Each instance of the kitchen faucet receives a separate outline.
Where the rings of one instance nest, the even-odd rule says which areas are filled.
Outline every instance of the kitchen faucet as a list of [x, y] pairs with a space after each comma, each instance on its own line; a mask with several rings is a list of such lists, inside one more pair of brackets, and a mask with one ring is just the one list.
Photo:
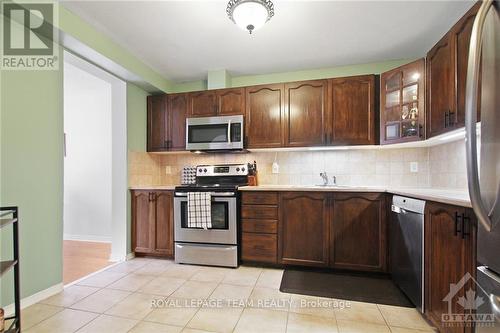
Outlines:
[[320, 173], [321, 178], [322, 177], [324, 187], [325, 186], [327, 186], [329, 181], [328, 180], [328, 176], [325, 170], [324, 172]]
[[[325, 170], [324, 172], [321, 172], [320, 175], [322, 178], [323, 182], [323, 186], [328, 186], [329, 184], [329, 179], [327, 174]], [[338, 185], [337, 184], [337, 181], [336, 176], [332, 176], [333, 183], [331, 184], [334, 186]]]

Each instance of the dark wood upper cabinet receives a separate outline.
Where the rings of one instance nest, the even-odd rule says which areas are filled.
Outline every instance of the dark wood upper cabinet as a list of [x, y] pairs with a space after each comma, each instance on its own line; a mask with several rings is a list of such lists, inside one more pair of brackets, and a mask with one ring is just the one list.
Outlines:
[[[455, 52], [455, 64], [456, 103], [455, 107], [456, 111], [454, 119], [451, 119], [456, 127], [461, 127], [465, 125], [465, 96], [469, 49], [472, 29], [475, 17], [482, 1], [479, 1], [457, 22], [451, 31], [451, 37], [453, 41]], [[480, 117], [479, 107], [478, 109], [478, 122]]]
[[413, 141], [425, 139], [425, 59], [422, 58], [414, 62], [399, 67], [381, 74], [380, 81], [380, 144], [386, 144], [397, 143]]
[[328, 266], [328, 250], [329, 246], [328, 242], [329, 214], [328, 206], [329, 198], [328, 194], [313, 192], [287, 192], [281, 194], [280, 205], [281, 216], [279, 230], [279, 257], [282, 264], [302, 265], [311, 266]]
[[285, 139], [285, 146], [295, 147], [314, 146], [326, 145], [327, 141], [327, 134], [326, 130], [327, 126], [328, 99], [328, 80], [318, 80], [316, 81], [310, 81], [290, 83], [285, 84], [285, 115], [284, 119], [285, 127], [284, 131]]
[[364, 271], [377, 271], [382, 272], [386, 271], [386, 255], [387, 251], [386, 240], [386, 195], [378, 193], [335, 193], [332, 208], [332, 216], [330, 230], [330, 266], [341, 269], [350, 269]]
[[452, 116], [454, 112], [454, 95], [453, 50], [452, 40], [447, 35], [436, 44], [427, 54], [427, 137], [431, 137], [447, 131], [450, 124], [450, 115]]
[[465, 90], [468, 54], [471, 32], [474, 19], [481, 2], [477, 2], [451, 29], [427, 54], [426, 62], [427, 68], [427, 106], [426, 110], [427, 118], [427, 137], [429, 138], [455, 129], [464, 125], [465, 113]]
[[207, 90], [209, 91], [194, 92], [188, 94], [188, 102], [189, 116], [196, 117], [215, 116], [218, 110], [217, 101], [217, 96], [215, 90]]
[[222, 116], [231, 115], [245, 115], [245, 88], [233, 88], [231, 89], [227, 89], [217, 90], [216, 94], [217, 96], [217, 104], [218, 108], [217, 110], [217, 114]]
[[168, 123], [166, 107], [166, 95], [157, 95], [153, 96], [148, 96], [147, 99], [147, 151], [162, 151], [167, 150], [168, 139], [167, 138], [167, 133]]
[[246, 88], [246, 122], [245, 126], [246, 132], [246, 147], [251, 148], [264, 148], [281, 147], [282, 143], [284, 94], [284, 84], [275, 84], [271, 85], [255, 86]]
[[372, 144], [376, 144], [375, 121], [375, 75], [365, 75], [342, 78], [338, 78], [329, 80], [330, 85], [332, 109], [329, 124], [331, 128], [330, 141], [331, 144], [349, 144], [353, 145]]
[[139, 255], [149, 255], [167, 257], [172, 257], [174, 249], [173, 228], [173, 193], [170, 191], [142, 191], [134, 190], [132, 193], [132, 203], [131, 207], [132, 217], [132, 250]]
[[465, 295], [465, 291], [475, 287], [470, 282], [453, 295], [450, 286], [457, 283], [468, 273], [475, 278], [475, 250], [475, 225], [472, 212], [464, 208], [431, 202], [426, 206], [425, 225], [425, 277], [426, 293], [425, 316], [442, 332], [467, 332], [472, 331], [463, 325], [455, 325], [459, 327], [446, 327], [446, 323], [442, 323], [442, 315], [449, 313], [449, 304], [446, 298], [451, 296], [450, 301], [452, 313], [465, 314], [464, 308], [457, 303], [458, 299]]
[[167, 107], [169, 131], [168, 132], [168, 150], [184, 150], [186, 141], [186, 120], [188, 107], [187, 106], [187, 94], [172, 94], [168, 96], [168, 102]]

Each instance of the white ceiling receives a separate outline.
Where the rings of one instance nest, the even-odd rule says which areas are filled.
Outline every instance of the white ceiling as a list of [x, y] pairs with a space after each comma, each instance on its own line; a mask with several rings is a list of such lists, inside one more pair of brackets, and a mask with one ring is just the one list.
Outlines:
[[232, 76], [271, 73], [419, 57], [424, 55], [434, 44], [474, 3], [467, 1], [291, 1], [275, 0], [275, 16], [262, 28], [251, 35], [240, 29], [227, 18], [225, 11], [227, 1], [79, 1], [63, 2], [63, 5], [106, 34], [165, 77], [178, 82], [205, 79], [209, 70], [227, 69]]

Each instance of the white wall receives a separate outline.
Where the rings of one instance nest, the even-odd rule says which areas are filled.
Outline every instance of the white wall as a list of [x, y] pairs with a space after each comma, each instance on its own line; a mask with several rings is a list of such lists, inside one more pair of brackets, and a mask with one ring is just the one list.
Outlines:
[[65, 61], [64, 68], [64, 131], [66, 135], [66, 153], [64, 169], [64, 238], [100, 241], [111, 241], [112, 231], [111, 225], [112, 215], [112, 151], [111, 147], [112, 139], [111, 123], [112, 119], [112, 88], [111, 84]]
[[[109, 150], [105, 155], [106, 161], [109, 165], [110, 172], [106, 178], [106, 182], [110, 185], [110, 194], [106, 206], [110, 211], [108, 219], [109, 223], [110, 233], [108, 236], [112, 243], [111, 250], [111, 261], [125, 260], [127, 253], [127, 159], [127, 127], [126, 82], [68, 52], [64, 52], [64, 56], [65, 62], [85, 72], [90, 75], [100, 79], [108, 84], [106, 89], [110, 89], [110, 110], [108, 107], [110, 125], [107, 132], [109, 143]], [[101, 161], [97, 160], [92, 160], [87, 162], [96, 165], [102, 165]]]

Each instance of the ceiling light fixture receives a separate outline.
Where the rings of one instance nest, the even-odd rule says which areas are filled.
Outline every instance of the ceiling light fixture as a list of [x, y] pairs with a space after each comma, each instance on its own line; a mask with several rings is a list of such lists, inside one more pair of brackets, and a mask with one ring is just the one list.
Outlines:
[[250, 34], [261, 27], [274, 16], [274, 6], [271, 0], [230, 0], [227, 6], [226, 11], [229, 18], [237, 25], [244, 30], [247, 30]]

